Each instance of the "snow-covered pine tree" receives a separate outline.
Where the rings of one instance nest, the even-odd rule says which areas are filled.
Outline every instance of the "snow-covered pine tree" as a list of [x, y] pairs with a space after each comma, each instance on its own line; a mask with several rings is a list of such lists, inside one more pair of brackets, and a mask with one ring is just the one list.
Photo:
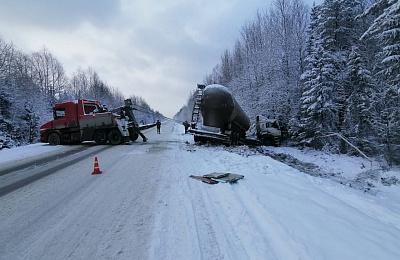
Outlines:
[[[310, 20], [307, 31], [307, 39], [305, 48], [305, 56], [301, 59], [305, 59], [302, 63], [302, 73], [300, 77], [302, 85], [300, 92], [300, 96], [306, 96], [305, 91], [306, 91], [304, 86], [308, 80], [310, 85], [312, 81], [317, 79], [318, 71], [319, 66], [318, 61], [319, 58], [317, 49], [322, 47], [318, 46], [316, 40], [319, 40], [319, 36], [317, 30], [318, 25], [319, 21], [320, 11], [320, 6], [316, 6], [315, 2], [310, 13]], [[300, 102], [295, 103], [294, 105], [297, 106], [297, 111], [295, 115], [290, 119], [289, 126], [289, 135], [301, 142], [306, 142], [311, 141], [310, 138], [313, 134], [312, 131], [307, 131], [306, 127], [311, 123], [310, 120], [312, 120], [307, 113], [307, 104], [311, 103], [313, 99], [311, 95], [308, 100], [304, 100], [300, 97]]]
[[380, 127], [378, 130], [380, 131], [380, 135], [384, 141], [383, 143], [384, 147], [384, 154], [386, 159], [390, 165], [400, 165], [400, 105], [400, 96], [394, 87], [389, 87], [381, 94], [382, 98], [380, 114]]
[[329, 53], [325, 52], [319, 41], [315, 41], [311, 54], [307, 57], [306, 61], [310, 65], [304, 74], [303, 72], [302, 79], [304, 83], [303, 88], [301, 112], [300, 116], [301, 116], [300, 122], [301, 126], [299, 133], [300, 142], [318, 148], [322, 148], [319, 137], [331, 132], [336, 132], [337, 112], [337, 108], [334, 103], [333, 94], [335, 83], [334, 78], [336, 74], [336, 70]]
[[346, 77], [345, 73], [346, 69], [346, 62], [352, 47], [357, 38], [355, 27], [355, 19], [356, 13], [355, 8], [357, 4], [357, 1], [349, 0], [326, 0], [321, 6], [321, 14], [323, 18], [321, 26], [321, 36], [323, 48], [328, 52], [329, 52], [333, 62], [333, 66], [337, 69], [337, 75], [333, 78], [334, 82], [334, 87], [335, 103], [338, 108], [338, 120], [337, 125], [338, 127], [337, 132], [343, 132], [343, 124], [345, 120], [345, 114], [348, 104], [348, 98], [351, 92], [351, 86], [345, 85]]
[[396, 87], [398, 92], [400, 92], [400, 1], [396, 0], [380, 0], [364, 12], [363, 16], [370, 15], [377, 17], [365, 33], [361, 36], [361, 40], [372, 37], [378, 38], [381, 44], [382, 50], [382, 63], [385, 67], [379, 72], [386, 76], [389, 84]]
[[320, 137], [328, 133], [337, 132], [338, 120], [337, 105], [335, 102], [335, 92], [337, 89], [338, 66], [339, 62], [337, 57], [332, 50], [334, 45], [334, 30], [326, 27], [331, 25], [327, 21], [334, 18], [330, 17], [334, 14], [335, 9], [322, 5], [313, 7], [309, 32], [310, 34], [310, 42], [308, 46], [308, 56], [306, 60], [307, 65], [306, 70], [302, 77], [303, 84], [301, 112], [300, 111], [301, 120], [300, 141], [320, 149], [322, 145]]
[[360, 40], [375, 38], [379, 41], [381, 49], [379, 54], [381, 65], [376, 73], [376, 78], [380, 80], [382, 88], [381, 91], [382, 101], [380, 105], [381, 111], [380, 133], [384, 141], [385, 147], [385, 154], [389, 163], [400, 164], [400, 73], [400, 1], [396, 0], [379, 0], [362, 14], [360, 17], [364, 17], [370, 15], [376, 17], [371, 25], [360, 38]]
[[[350, 95], [354, 92], [353, 85], [349, 84], [347, 71], [347, 61], [353, 47], [357, 41], [360, 31], [354, 18], [359, 12], [359, 1], [343, 0], [327, 0], [319, 6], [314, 7], [312, 12], [311, 19], [310, 28], [309, 56], [307, 60], [309, 61], [308, 72], [303, 74], [303, 78], [305, 85], [302, 101], [303, 101], [303, 115], [309, 113], [311, 108], [321, 108], [328, 109], [330, 116], [322, 116], [326, 119], [334, 121], [324, 125], [320, 117], [318, 122], [323, 132], [338, 132], [343, 134], [348, 131], [344, 128], [350, 124], [345, 125], [346, 117], [350, 114], [348, 108], [351, 104]], [[337, 139], [331, 140], [331, 144], [340, 144], [340, 152], [346, 152], [346, 147], [345, 143]], [[313, 97], [316, 93], [327, 87], [323, 93], [329, 93], [329, 98]], [[323, 104], [316, 106], [314, 102], [308, 103], [314, 99]], [[314, 113], [314, 115], [323, 115], [323, 113]], [[327, 102], [325, 106], [322, 102]]]
[[377, 123], [378, 113], [377, 109], [379, 100], [377, 90], [371, 72], [365, 59], [365, 55], [358, 47], [354, 46], [352, 51], [349, 56], [347, 66], [348, 67], [346, 76], [347, 80], [346, 85], [348, 86], [349, 96], [347, 101], [348, 105], [345, 112], [344, 131], [345, 136], [350, 137], [361, 150], [370, 155], [376, 154], [378, 150], [377, 144], [378, 142]]

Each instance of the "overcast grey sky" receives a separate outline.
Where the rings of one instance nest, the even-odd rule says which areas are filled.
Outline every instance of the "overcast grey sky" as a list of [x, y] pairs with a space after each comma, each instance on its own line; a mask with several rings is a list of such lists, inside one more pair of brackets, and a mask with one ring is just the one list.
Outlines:
[[[257, 10], [269, 8], [271, 0], [99, 0], [0, 0], [0, 36], [7, 42], [13, 42], [16, 47], [26, 53], [37, 51], [45, 47], [61, 62], [68, 76], [72, 75], [78, 67], [85, 69], [90, 67], [97, 71], [101, 79], [113, 87], [117, 88], [127, 97], [132, 94], [143, 97], [151, 107], [169, 117], [173, 116], [186, 102], [191, 91], [196, 89], [196, 83], [202, 83], [205, 75], [218, 63], [223, 50], [232, 48], [242, 26], [247, 21], [252, 21]], [[310, 6], [314, 0], [307, 0]], [[323, 0], [316, 0], [320, 4]]]

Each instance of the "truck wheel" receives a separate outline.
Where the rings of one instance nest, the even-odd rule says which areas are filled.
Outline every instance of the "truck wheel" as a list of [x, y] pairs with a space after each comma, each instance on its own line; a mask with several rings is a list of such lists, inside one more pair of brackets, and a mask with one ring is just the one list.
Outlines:
[[122, 143], [123, 139], [121, 134], [118, 130], [114, 129], [110, 131], [108, 138], [111, 144], [114, 145], [118, 145]]
[[267, 138], [265, 137], [263, 137], [261, 141], [261, 144], [265, 146], [269, 144], [269, 142]]
[[102, 145], [107, 143], [107, 139], [106, 132], [103, 130], [99, 130], [95, 132], [94, 136], [94, 140], [97, 144]]
[[48, 141], [50, 145], [59, 145], [61, 144], [61, 140], [59, 135], [56, 133], [51, 133], [48, 137]]
[[240, 133], [236, 133], [236, 145], [240, 145], [241, 138]]
[[232, 131], [229, 136], [229, 146], [232, 145], [236, 144], [235, 143], [235, 132]]

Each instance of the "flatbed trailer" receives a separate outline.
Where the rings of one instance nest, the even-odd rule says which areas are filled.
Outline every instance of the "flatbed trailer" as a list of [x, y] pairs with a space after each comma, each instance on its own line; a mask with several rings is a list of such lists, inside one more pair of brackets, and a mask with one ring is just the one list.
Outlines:
[[223, 144], [228, 145], [244, 145], [257, 146], [262, 145], [262, 142], [256, 138], [248, 138], [250, 137], [243, 138], [239, 138], [239, 140], [236, 140], [232, 139], [232, 135], [213, 132], [209, 131], [194, 129], [189, 129], [188, 131], [189, 133], [194, 135], [194, 141], [197, 142], [214, 142]]

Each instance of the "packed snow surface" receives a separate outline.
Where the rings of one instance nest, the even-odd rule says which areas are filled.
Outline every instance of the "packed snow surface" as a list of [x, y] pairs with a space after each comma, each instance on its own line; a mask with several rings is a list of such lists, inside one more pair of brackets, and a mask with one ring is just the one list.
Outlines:
[[[155, 128], [144, 131], [149, 140], [146, 144], [138, 141], [130, 145], [113, 146], [98, 153], [99, 166], [103, 173], [99, 175], [91, 175], [93, 168], [93, 158], [86, 158], [22, 188], [0, 197], [0, 259], [336, 259], [400, 259], [400, 194], [399, 183], [395, 181], [390, 185], [383, 185], [379, 179], [368, 180], [374, 187], [374, 192], [355, 188], [331, 178], [327, 175], [313, 176], [267, 156], [264, 152], [289, 154], [303, 163], [311, 163], [318, 166], [317, 170], [333, 173], [344, 180], [354, 178], [366, 171], [372, 171], [379, 175], [399, 179], [399, 171], [395, 169], [385, 172], [375, 163], [356, 157], [336, 156], [314, 151], [302, 151], [291, 148], [265, 147], [261, 149], [194, 144], [193, 136], [184, 134], [183, 126], [170, 122], [162, 124], [161, 134], [156, 134]], [[5, 165], [27, 157], [44, 155], [68, 148], [64, 146], [53, 147], [46, 144], [36, 144], [30, 146], [0, 151], [0, 163]], [[188, 177], [193, 174], [200, 176], [213, 172], [223, 172], [240, 174], [246, 176], [234, 184], [224, 183], [211, 185]]]

